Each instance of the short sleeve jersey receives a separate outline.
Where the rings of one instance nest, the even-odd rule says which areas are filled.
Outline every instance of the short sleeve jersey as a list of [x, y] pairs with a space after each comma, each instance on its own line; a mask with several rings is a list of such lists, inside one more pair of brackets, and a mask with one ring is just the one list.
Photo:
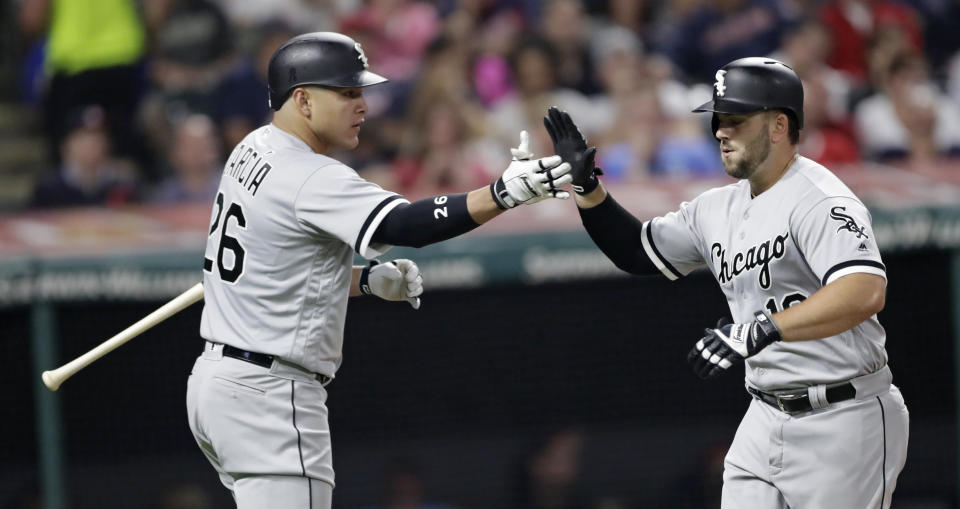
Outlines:
[[391, 246], [372, 243], [371, 236], [388, 212], [406, 200], [360, 177], [354, 170], [336, 160], [313, 152], [303, 141], [271, 124], [250, 132], [232, 152], [225, 165], [211, 218], [204, 263], [204, 304], [200, 332], [205, 339], [256, 352], [272, 355], [317, 373], [333, 377], [341, 359], [343, 334], [354, 252], [371, 259], [387, 251]]
[[[735, 322], [750, 322], [757, 310], [766, 309], [774, 313], [801, 302], [823, 287], [841, 277], [853, 273], [869, 273], [886, 277], [867, 208], [834, 174], [812, 160], [799, 156], [777, 183], [757, 197], [752, 197], [748, 180], [710, 190], [681, 205], [679, 210], [646, 222], [643, 226], [643, 246], [648, 256], [669, 279], [676, 279], [702, 267], [710, 270], [722, 288]], [[746, 361], [746, 381], [760, 389], [771, 390], [838, 382], [878, 370], [886, 364], [885, 332], [875, 316], [840, 334], [819, 340], [775, 343]]]

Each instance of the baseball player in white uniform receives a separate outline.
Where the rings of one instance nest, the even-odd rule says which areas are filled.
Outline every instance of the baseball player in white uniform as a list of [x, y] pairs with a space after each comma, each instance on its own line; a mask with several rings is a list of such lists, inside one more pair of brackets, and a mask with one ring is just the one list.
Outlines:
[[567, 113], [551, 108], [545, 121], [559, 155], [572, 164], [573, 184], [582, 221], [593, 240], [620, 269], [636, 274], [662, 274], [673, 281], [701, 267], [711, 271], [725, 294], [734, 323], [723, 320], [698, 340], [687, 358], [701, 378], [713, 377], [744, 361], [746, 389], [753, 397], [725, 459], [721, 507], [731, 509], [887, 508], [906, 458], [909, 418], [901, 393], [893, 384], [885, 347], [885, 332], [875, 316], [884, 306], [886, 277], [867, 208], [834, 174], [814, 161], [798, 156], [797, 144], [803, 120], [803, 87], [792, 68], [769, 58], [747, 58], [731, 62], [717, 72], [712, 100], [694, 111], [713, 112], [712, 124], [726, 172], [741, 181], [707, 191], [671, 213], [641, 223], [619, 205], [596, 178], [594, 154]]
[[359, 44], [344, 35], [320, 31], [295, 37], [281, 46], [271, 59], [268, 75], [270, 105], [276, 111], [273, 122], [250, 133], [235, 148], [226, 163], [212, 212], [204, 263], [205, 302], [199, 332], [207, 340], [187, 383], [188, 422], [197, 442], [241, 509], [329, 509], [334, 481], [325, 387], [335, 376], [340, 363], [348, 297], [369, 294], [419, 307], [422, 282], [417, 265], [404, 259], [362, 267], [352, 266], [354, 253], [373, 260], [394, 245], [421, 246], [465, 233], [509, 208], [550, 198], [568, 198], [569, 194], [556, 188], [570, 182], [569, 165], [556, 156], [533, 160], [525, 134], [504, 175], [489, 186], [467, 193], [435, 196], [412, 203], [361, 178], [355, 171], [327, 155], [333, 149], [355, 149], [366, 110], [362, 89], [387, 80], [371, 72]]

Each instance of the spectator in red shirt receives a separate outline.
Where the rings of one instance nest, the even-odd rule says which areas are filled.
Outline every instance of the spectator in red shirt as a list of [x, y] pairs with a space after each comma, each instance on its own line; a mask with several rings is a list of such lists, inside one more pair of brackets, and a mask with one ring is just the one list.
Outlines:
[[804, 128], [801, 132], [799, 150], [800, 154], [826, 166], [833, 168], [845, 164], [857, 163], [859, 159], [859, 152], [856, 141], [852, 134], [849, 118], [839, 119], [832, 118], [830, 110], [829, 91], [822, 73], [804, 75]]
[[918, 17], [915, 11], [907, 5], [889, 0], [830, 0], [820, 9], [820, 19], [830, 32], [832, 40], [832, 50], [827, 62], [831, 67], [845, 72], [857, 83], [862, 84], [869, 80], [867, 59], [868, 47], [872, 38], [881, 29], [893, 26], [903, 30], [909, 44], [914, 49], [919, 50], [923, 48], [923, 37]]

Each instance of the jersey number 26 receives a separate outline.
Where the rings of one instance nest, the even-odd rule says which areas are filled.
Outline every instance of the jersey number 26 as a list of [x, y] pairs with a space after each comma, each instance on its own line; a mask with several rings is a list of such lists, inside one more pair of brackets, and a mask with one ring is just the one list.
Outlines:
[[[221, 191], [216, 197], [217, 212], [213, 223], [210, 228], [208, 236], [215, 235], [219, 227], [219, 243], [217, 251], [216, 264], [221, 280], [231, 283], [235, 283], [243, 273], [244, 267], [245, 251], [239, 239], [230, 235], [227, 230], [232, 217], [240, 229], [246, 229], [246, 221], [242, 207], [237, 203], [231, 203], [224, 215], [224, 196]], [[204, 271], [213, 272], [214, 261], [208, 258], [204, 258]], [[223, 256], [228, 250], [233, 258], [231, 266], [227, 267]], [[221, 227], [221, 216], [223, 220]]]

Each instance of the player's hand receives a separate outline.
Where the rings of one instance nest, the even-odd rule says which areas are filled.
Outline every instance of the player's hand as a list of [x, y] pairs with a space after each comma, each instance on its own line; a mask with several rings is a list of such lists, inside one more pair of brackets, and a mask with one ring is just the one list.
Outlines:
[[522, 130], [520, 146], [510, 151], [514, 159], [498, 180], [491, 184], [491, 192], [500, 209], [512, 208], [521, 204], [530, 204], [549, 198], [569, 199], [570, 193], [558, 188], [571, 182], [570, 164], [563, 162], [560, 156], [553, 156], [532, 160], [533, 155], [529, 149], [529, 134]]
[[520, 143], [517, 148], [511, 148], [510, 151], [514, 161], [527, 161], [533, 158], [534, 154], [530, 151], [529, 144], [529, 134], [526, 130], [522, 130], [520, 134]]
[[419, 267], [412, 261], [408, 259], [398, 259], [381, 264], [371, 260], [371, 265], [365, 268], [360, 279], [360, 288], [362, 293], [375, 295], [383, 299], [391, 301], [407, 301], [415, 309], [420, 309], [420, 296], [423, 291], [423, 282]]
[[706, 335], [699, 340], [688, 355], [688, 359], [697, 375], [704, 379], [711, 378], [725, 371], [731, 366], [754, 355], [773, 342], [781, 340], [780, 330], [766, 311], [757, 311], [755, 315], [755, 320], [749, 323], [729, 324], [725, 318], [721, 319], [714, 329], [705, 329]]
[[602, 174], [602, 170], [595, 166], [596, 147], [588, 147], [584, 137], [568, 113], [553, 106], [548, 109], [548, 113], [544, 120], [544, 124], [554, 146], [554, 152], [571, 165], [571, 171], [573, 190], [579, 194], [586, 194], [594, 190], [600, 184], [596, 176]]

